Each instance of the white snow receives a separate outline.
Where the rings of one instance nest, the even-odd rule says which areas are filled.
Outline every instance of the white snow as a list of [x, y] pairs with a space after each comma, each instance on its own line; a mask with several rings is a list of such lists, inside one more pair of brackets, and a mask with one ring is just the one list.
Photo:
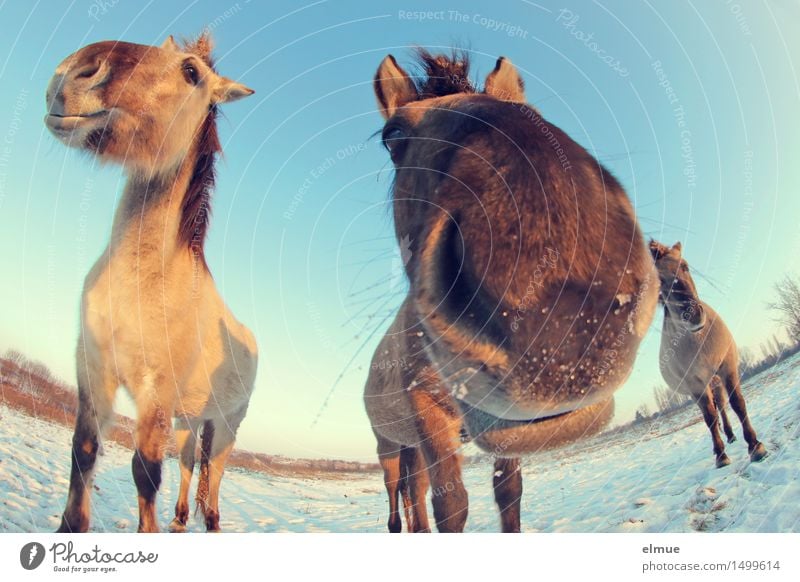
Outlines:
[[[523, 460], [522, 531], [569, 532], [680, 532], [703, 531], [757, 532], [800, 532], [800, 357], [796, 357], [744, 385], [752, 422], [771, 455], [759, 463], [750, 463], [737, 419], [730, 413], [739, 440], [726, 447], [733, 464], [716, 470], [708, 432], [696, 407], [689, 407], [666, 419], [638, 425], [622, 432], [607, 434], [558, 450], [534, 455]], [[224, 531], [385, 531], [388, 505], [380, 473], [336, 475], [330, 478], [281, 477], [230, 469], [222, 483], [221, 522]], [[52, 531], [57, 527], [68, 487], [70, 430], [0, 406], [0, 532]], [[109, 441], [100, 460], [93, 500], [92, 530], [134, 532], [138, 520], [136, 497], [130, 469], [130, 451]], [[488, 460], [467, 465], [464, 476], [470, 499], [468, 531], [499, 531], [499, 523], [492, 496], [492, 466]], [[178, 484], [177, 460], [166, 461], [159, 508], [162, 528], [171, 520]], [[191, 531], [203, 531], [199, 520], [190, 524]]]
[[618, 294], [616, 297], [620, 307], [624, 306], [632, 301], [632, 295], [630, 294]]

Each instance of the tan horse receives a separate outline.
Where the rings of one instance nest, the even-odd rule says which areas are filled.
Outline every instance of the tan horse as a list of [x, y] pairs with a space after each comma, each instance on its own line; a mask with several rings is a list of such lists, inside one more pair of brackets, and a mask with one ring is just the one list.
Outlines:
[[752, 461], [759, 461], [767, 456], [767, 450], [757, 437], [748, 416], [746, 405], [741, 389], [738, 367], [738, 352], [733, 336], [719, 315], [707, 304], [700, 300], [687, 263], [682, 257], [682, 246], [679, 242], [670, 247], [651, 240], [650, 247], [660, 278], [660, 301], [664, 307], [664, 319], [660, 352], [660, 369], [665, 380], [672, 389], [694, 398], [702, 412], [705, 421], [711, 433], [717, 468], [731, 464], [719, 432], [719, 415], [729, 442], [733, 442], [735, 438], [725, 411], [726, 392], [733, 410], [739, 417]]
[[204, 258], [203, 247], [209, 218], [215, 159], [220, 149], [216, 127], [217, 105], [251, 95], [253, 90], [217, 74], [212, 67], [210, 38], [206, 36], [180, 47], [170, 38], [160, 47], [108, 41], [89, 45], [66, 58], [57, 68], [47, 90], [47, 127], [61, 142], [123, 166], [129, 177], [115, 215], [110, 243], [86, 277], [80, 311], [81, 329], [77, 352], [79, 408], [73, 442], [69, 495], [59, 532], [84, 532], [89, 528], [89, 499], [99, 441], [113, 419], [113, 401], [120, 384], [128, 390], [137, 406], [136, 448], [131, 467], [139, 496], [139, 532], [158, 532], [155, 502], [161, 479], [161, 466], [173, 418], [181, 466], [181, 484], [172, 531], [184, 531], [189, 513], [188, 496], [198, 431], [203, 424], [207, 482], [200, 483], [208, 495], [199, 499], [208, 531], [219, 530], [218, 494], [224, 467], [250, 399], [257, 365], [257, 345], [251, 332], [234, 318], [218, 293]]
[[[365, 389], [365, 406], [378, 442], [378, 453], [390, 498], [390, 531], [399, 531], [397, 492], [403, 450], [416, 448], [430, 479], [435, 522], [440, 532], [464, 530], [469, 498], [461, 477], [461, 434], [464, 429], [477, 445], [496, 456], [494, 489], [504, 531], [520, 531], [519, 510], [522, 487], [518, 456], [598, 432], [613, 416], [613, 393], [628, 377], [640, 342], [651, 321], [657, 302], [658, 287], [655, 271], [623, 187], [587, 151], [525, 102], [522, 80], [509, 60], [500, 58], [480, 93], [469, 80], [469, 62], [463, 55], [435, 56], [420, 50], [421, 77], [413, 80], [390, 55], [382, 61], [373, 84], [384, 123], [382, 138], [396, 169], [392, 197], [397, 240], [410, 240], [410, 257], [405, 265], [410, 291], [375, 353]], [[420, 516], [413, 529], [427, 530]], [[422, 502], [411, 500], [421, 515]]]

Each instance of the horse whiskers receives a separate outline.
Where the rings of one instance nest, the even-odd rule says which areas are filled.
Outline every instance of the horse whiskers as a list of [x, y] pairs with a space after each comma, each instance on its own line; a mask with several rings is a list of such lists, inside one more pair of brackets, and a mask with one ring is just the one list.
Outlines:
[[350, 367], [364, 348], [369, 342], [381, 326], [391, 317], [391, 312], [378, 323], [359, 346], [345, 365], [344, 369], [340, 373], [335, 380], [333, 384], [323, 400], [321, 405], [311, 424], [311, 428], [315, 427], [322, 415], [341, 380], [349, 370]]
[[351, 298], [356, 297], [374, 289], [391, 281], [399, 276], [396, 274], [389, 274], [377, 280], [376, 282], [356, 291], [348, 292], [347, 298]]
[[395, 240], [395, 235], [387, 235], [385, 236], [379, 236], [361, 240], [352, 242], [342, 245], [342, 248], [349, 248], [355, 246], [378, 241], [391, 240]]
[[[367, 309], [376, 303], [376, 301], [370, 303], [351, 316], [346, 322], [342, 324], [342, 328], [347, 325], [351, 322]], [[390, 295], [387, 297], [383, 298], [382, 297], [383, 301], [378, 308], [379, 310], [395, 298], [397, 296]]]
[[395, 296], [395, 297], [404, 295], [407, 291], [405, 281], [403, 281], [402, 287], [391, 291], [388, 293], [377, 295], [347, 303], [347, 306], [354, 308], [364, 304], [371, 305], [376, 303], [380, 300], [388, 295]]
[[[378, 254], [368, 259], [347, 263], [339, 264], [336, 268], [350, 267], [354, 267], [358, 266], [365, 267], [370, 265], [386, 257], [389, 257], [397, 253], [394, 249], [385, 249]], [[364, 270], [362, 269], [359, 274]]]

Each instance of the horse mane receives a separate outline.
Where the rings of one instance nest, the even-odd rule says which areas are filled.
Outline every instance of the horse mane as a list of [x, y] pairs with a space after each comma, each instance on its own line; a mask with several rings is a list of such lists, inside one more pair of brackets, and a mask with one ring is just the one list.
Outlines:
[[417, 64], [423, 74], [418, 76], [416, 83], [418, 93], [421, 99], [435, 98], [458, 93], [475, 93], [476, 89], [469, 78], [470, 60], [469, 55], [463, 50], [453, 49], [450, 55], [439, 54], [435, 55], [420, 47], [416, 49]]
[[[209, 108], [208, 114], [201, 124], [193, 145], [195, 157], [195, 168], [181, 204], [181, 217], [178, 238], [180, 244], [184, 244], [198, 254], [205, 264], [203, 249], [211, 214], [210, 200], [215, 184], [215, 166], [217, 155], [222, 150], [218, 135], [216, 121], [218, 113], [218, 108], [214, 105]], [[204, 32], [197, 39], [182, 42], [184, 50], [199, 57], [214, 71], [214, 63], [212, 55], [213, 43], [209, 32]]]

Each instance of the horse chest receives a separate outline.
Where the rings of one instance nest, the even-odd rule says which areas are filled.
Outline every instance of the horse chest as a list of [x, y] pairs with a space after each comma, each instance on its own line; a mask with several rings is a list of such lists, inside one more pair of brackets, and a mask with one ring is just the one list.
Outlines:
[[124, 256], [111, 259], [103, 257], [92, 269], [86, 279], [82, 301], [82, 323], [98, 346], [107, 347], [113, 343], [115, 349], [135, 348], [141, 349], [142, 337], [148, 337], [149, 342], [160, 344], [159, 338], [166, 338], [165, 330], [169, 330], [169, 335], [180, 337], [187, 326], [186, 310], [192, 303], [191, 294], [182, 288], [186, 286], [175, 282], [168, 271], [150, 261], [134, 263]]
[[683, 392], [694, 393], [705, 386], [713, 374], [713, 370], [706, 370], [705, 359], [702, 353], [702, 343], [705, 336], [701, 331], [693, 333], [684, 326], [671, 326], [665, 324], [662, 334], [659, 359], [660, 370], [666, 382], [673, 388]]

